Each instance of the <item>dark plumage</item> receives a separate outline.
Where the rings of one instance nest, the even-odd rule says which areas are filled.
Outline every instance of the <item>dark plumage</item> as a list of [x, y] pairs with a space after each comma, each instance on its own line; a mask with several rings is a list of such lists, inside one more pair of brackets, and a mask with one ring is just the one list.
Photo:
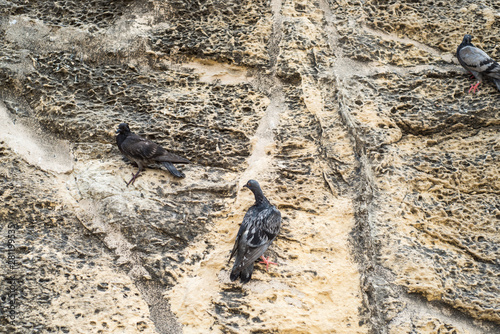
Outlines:
[[269, 202], [263, 194], [258, 182], [254, 180], [250, 180], [244, 187], [249, 188], [253, 193], [255, 197], [255, 203], [247, 212], [244, 217], [236, 238], [235, 243], [229, 261], [235, 255], [235, 262], [230, 277], [231, 281], [235, 280], [239, 277], [242, 283], [248, 282], [251, 278], [254, 267], [254, 263], [260, 256], [266, 266], [267, 271], [269, 264], [275, 264], [262, 256], [276, 237], [280, 229], [281, 223], [281, 214], [279, 210]]
[[139, 168], [138, 172], [134, 174], [131, 180], [126, 185], [133, 184], [140, 173], [148, 164], [159, 163], [166, 167], [169, 172], [173, 175], [180, 178], [184, 178], [185, 174], [177, 170], [172, 163], [188, 164], [190, 161], [184, 158], [171, 153], [167, 151], [159, 145], [151, 141], [141, 137], [131, 132], [127, 123], [122, 123], [118, 126], [116, 139], [118, 147], [123, 155], [132, 161], [136, 163]]
[[477, 90], [479, 85], [483, 80], [483, 76], [490, 77], [496, 85], [499, 91], [500, 89], [500, 65], [492, 59], [482, 50], [474, 46], [471, 42], [472, 36], [467, 34], [466, 34], [463, 39], [462, 43], [458, 46], [456, 55], [461, 65], [467, 70], [471, 72], [478, 82], [470, 86], [469, 92]]

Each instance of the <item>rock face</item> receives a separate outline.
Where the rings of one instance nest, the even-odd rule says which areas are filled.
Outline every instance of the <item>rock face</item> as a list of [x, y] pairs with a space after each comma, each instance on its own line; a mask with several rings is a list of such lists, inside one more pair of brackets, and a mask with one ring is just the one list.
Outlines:
[[[148, 1], [1, 1], [0, 5], [0, 148], [1, 296], [0, 333], [500, 333], [500, 93], [486, 81], [477, 95], [467, 94], [470, 82], [453, 55], [465, 32], [472, 32], [475, 44], [500, 61], [500, 12], [497, 2], [375, 1], [282, 0]], [[278, 264], [267, 272], [258, 264], [249, 284], [230, 283], [228, 259], [239, 225], [254, 196], [241, 188], [250, 179], [256, 179], [284, 217], [281, 232], [267, 253]], [[135, 168], [122, 158], [113, 138], [117, 124], [127, 121], [135, 131], [193, 162], [182, 168], [187, 177], [179, 181], [160, 168], [148, 168], [132, 187], [125, 186]]]

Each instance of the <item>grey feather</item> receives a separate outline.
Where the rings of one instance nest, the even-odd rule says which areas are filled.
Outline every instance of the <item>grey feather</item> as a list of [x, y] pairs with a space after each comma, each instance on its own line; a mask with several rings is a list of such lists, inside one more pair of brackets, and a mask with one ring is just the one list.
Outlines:
[[162, 162], [163, 166], [173, 175], [179, 178], [185, 178], [185, 174], [182, 172], [176, 169], [176, 167], [170, 162]]
[[493, 79], [494, 82], [498, 90], [500, 91], [500, 79]]

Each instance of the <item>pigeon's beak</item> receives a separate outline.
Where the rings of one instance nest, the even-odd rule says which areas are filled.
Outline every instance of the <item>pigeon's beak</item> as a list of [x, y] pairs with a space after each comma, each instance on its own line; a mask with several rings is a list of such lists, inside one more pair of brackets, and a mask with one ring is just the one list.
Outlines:
[[242, 187], [246, 188], [250, 188], [248, 186], [248, 184], [246, 184]]
[[116, 129], [116, 134], [120, 133], [120, 129], [118, 129], [120, 128]]

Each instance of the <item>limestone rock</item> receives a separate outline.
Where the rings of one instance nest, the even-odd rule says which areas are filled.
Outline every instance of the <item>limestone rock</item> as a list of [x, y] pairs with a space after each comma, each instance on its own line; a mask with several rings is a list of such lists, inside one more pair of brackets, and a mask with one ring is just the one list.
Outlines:
[[[0, 148], [1, 296], [0, 332], [157, 333], [500, 333], [500, 188], [499, 95], [493, 86], [484, 86], [479, 95], [467, 95], [468, 77], [454, 58], [455, 49], [467, 31], [482, 37], [474, 43], [500, 60], [498, 7], [492, 0], [475, 3], [423, 1], [293, 0], [249, 1], [128, 1], [13, 1], [0, 1]], [[282, 230], [268, 252], [279, 264], [267, 272], [257, 265], [251, 282], [244, 286], [230, 282], [227, 262], [237, 228], [253, 199], [239, 192], [248, 179], [259, 180], [283, 215]], [[149, 169], [132, 187], [125, 187], [132, 169], [115, 146], [114, 128], [125, 121], [142, 135], [193, 161], [183, 169], [187, 179], [177, 180], [161, 169]]]

